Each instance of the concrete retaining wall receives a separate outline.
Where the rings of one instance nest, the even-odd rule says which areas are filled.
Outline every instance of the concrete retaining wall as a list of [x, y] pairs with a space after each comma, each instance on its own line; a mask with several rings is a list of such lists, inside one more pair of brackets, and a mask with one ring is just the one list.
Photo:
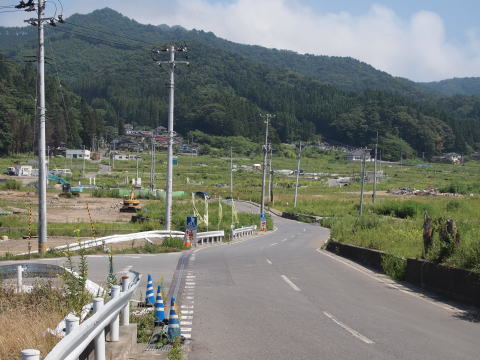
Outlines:
[[319, 223], [320, 221], [320, 217], [314, 216], [313, 215], [294, 213], [282, 212], [282, 217], [285, 218], [298, 221], [308, 222], [315, 223]]
[[[412, 284], [440, 294], [452, 299], [475, 305], [480, 307], [480, 274], [463, 269], [440, 265], [421, 259], [415, 259], [409, 258], [407, 260], [405, 280]], [[386, 253], [379, 251], [360, 247], [337, 242], [333, 241], [329, 241], [326, 247], [327, 250], [370, 267], [380, 272], [384, 272], [381, 262], [382, 256]]]

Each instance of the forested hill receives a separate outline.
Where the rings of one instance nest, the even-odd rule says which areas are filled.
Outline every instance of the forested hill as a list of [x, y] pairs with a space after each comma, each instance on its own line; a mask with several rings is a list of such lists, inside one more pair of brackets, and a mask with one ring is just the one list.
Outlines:
[[[413, 101], [411, 92], [404, 92], [402, 97], [395, 88], [379, 90], [346, 91], [342, 85], [334, 86], [321, 82], [317, 76], [307, 76], [298, 69], [284, 69], [284, 56], [303, 57], [292, 53], [264, 50], [281, 55], [277, 66], [267, 66], [259, 59], [260, 55], [245, 56], [231, 49], [234, 44], [215, 38], [210, 34], [197, 31], [190, 32], [178, 27], [142, 25], [109, 9], [102, 9], [87, 15], [74, 15], [55, 27], [46, 27], [46, 55], [50, 58], [47, 70], [49, 74], [59, 76], [69, 89], [86, 99], [94, 112], [77, 131], [87, 145], [94, 136], [112, 135], [112, 129], [121, 129], [123, 122], [149, 126], [165, 125], [167, 117], [167, 73], [151, 60], [152, 45], [162, 45], [171, 41], [188, 41], [191, 67], [179, 66], [177, 71], [176, 92], [176, 130], [184, 134], [190, 130], [197, 129], [215, 135], [239, 135], [260, 140], [264, 125], [257, 114], [267, 111], [276, 115], [273, 124], [273, 141], [307, 140], [319, 135], [326, 138], [357, 146], [371, 145], [378, 130], [385, 157], [397, 158], [399, 152], [410, 154], [425, 152], [427, 156], [443, 150], [457, 150], [462, 151], [480, 142], [480, 129], [477, 118], [472, 115], [460, 116], [450, 109], [459, 105], [445, 102], [439, 107], [425, 104], [439, 104], [433, 97], [419, 104]], [[325, 64], [324, 74], [328, 73], [328, 65], [345, 82], [364, 84], [349, 87], [356, 90], [371, 87], [366, 77], [369, 69], [380, 77], [374, 83], [382, 83], [382, 75], [394, 81], [399, 80], [355, 60], [323, 57], [312, 57]], [[35, 54], [35, 28], [0, 29], [0, 48], [7, 57], [18, 61]], [[260, 47], [244, 47], [259, 51]], [[214, 43], [224, 41], [224, 47]], [[91, 120], [96, 126], [88, 126]]]
[[471, 77], [467, 78], [457, 78], [444, 80], [436, 82], [422, 83], [422, 85], [430, 89], [447, 96], [458, 95], [480, 95], [480, 78], [476, 77]]

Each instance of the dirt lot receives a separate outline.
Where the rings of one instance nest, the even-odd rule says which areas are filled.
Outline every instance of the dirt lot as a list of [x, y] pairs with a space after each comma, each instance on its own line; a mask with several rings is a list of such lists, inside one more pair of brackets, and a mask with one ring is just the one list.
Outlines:
[[[57, 194], [47, 193], [48, 204], [47, 202], [48, 222], [89, 222], [89, 217], [87, 209], [87, 203], [93, 220], [97, 222], [109, 222], [130, 221], [132, 214], [118, 212], [122, 202], [121, 199], [111, 198], [93, 198], [88, 194], [82, 194], [77, 198], [65, 198], [61, 197]], [[4, 204], [3, 209], [12, 211], [27, 212], [28, 205], [32, 205], [34, 220], [36, 222], [36, 214], [38, 202], [37, 195], [31, 192], [9, 191], [0, 191], [0, 198]]]

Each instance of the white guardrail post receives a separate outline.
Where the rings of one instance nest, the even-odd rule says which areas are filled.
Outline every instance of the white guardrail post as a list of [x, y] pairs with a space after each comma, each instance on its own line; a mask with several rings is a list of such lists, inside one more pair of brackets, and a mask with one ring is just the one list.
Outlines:
[[[121, 312], [121, 324], [122, 326], [129, 325], [130, 323], [129, 319], [130, 317], [129, 302], [127, 302], [127, 303]], [[129, 276], [125, 275], [126, 276], [122, 276], [122, 293], [125, 293], [128, 289], [130, 281], [129, 280]]]
[[[95, 360], [106, 360], [105, 353], [105, 331], [104, 329], [95, 337], [94, 341], [95, 347]], [[95, 298], [93, 301], [93, 312], [95, 313], [99, 312], [104, 305], [104, 299], [102, 298]]]
[[20, 265], [18, 265], [17, 268], [17, 291], [18, 293], [22, 293], [23, 291], [23, 272], [24, 270], [22, 266]]
[[35, 349], [26, 349], [22, 351], [21, 352], [21, 360], [40, 360], [40, 351]]
[[[119, 340], [119, 327], [120, 323], [119, 318], [119, 314], [115, 315], [113, 320], [110, 325], [110, 341], [114, 342], [118, 342]], [[118, 285], [113, 285], [111, 289], [111, 299], [115, 299], [115, 298], [120, 296], [120, 286]]]

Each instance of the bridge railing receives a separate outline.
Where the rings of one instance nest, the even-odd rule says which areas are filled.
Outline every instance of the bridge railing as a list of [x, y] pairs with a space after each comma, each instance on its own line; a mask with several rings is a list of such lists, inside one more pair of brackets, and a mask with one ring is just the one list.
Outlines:
[[257, 230], [257, 226], [255, 225], [251, 225], [253, 226], [244, 226], [240, 228], [234, 229], [232, 231], [232, 238], [236, 238], [246, 236], [251, 235]]
[[[114, 342], [119, 341], [119, 325], [129, 325], [129, 302], [140, 282], [141, 275], [133, 271], [129, 271], [129, 275], [122, 277], [122, 284], [121, 288], [117, 285], [112, 286], [111, 299], [104, 305], [104, 298], [94, 298], [93, 307], [94, 314], [79, 325], [79, 318], [72, 315], [67, 316], [66, 321], [66, 335], [46, 356], [43, 360], [73, 360], [78, 358], [83, 353], [90, 343], [94, 342], [95, 359], [100, 360], [105, 360], [105, 330], [109, 325], [110, 329], [110, 341]], [[26, 349], [21, 352], [21, 358], [31, 360], [40, 360], [40, 351], [33, 349]]]

